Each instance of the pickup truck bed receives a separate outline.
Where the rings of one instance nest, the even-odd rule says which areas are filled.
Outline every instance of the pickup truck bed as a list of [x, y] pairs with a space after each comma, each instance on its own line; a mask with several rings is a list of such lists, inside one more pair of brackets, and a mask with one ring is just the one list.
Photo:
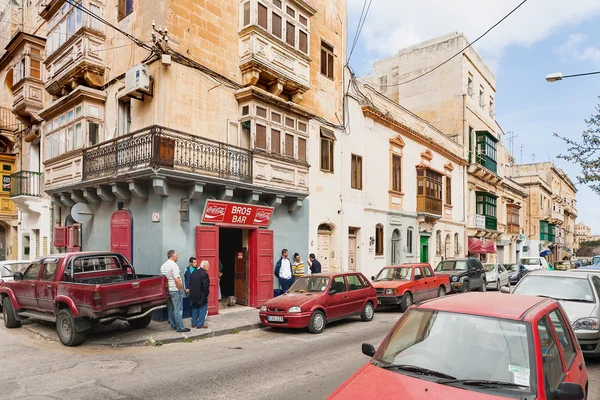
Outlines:
[[168, 289], [165, 276], [137, 279], [133, 268], [123, 255], [107, 252], [70, 253], [48, 256], [35, 261], [22, 273], [16, 273], [14, 281], [3, 283], [0, 287], [1, 304], [6, 328], [18, 328], [23, 319], [30, 318], [56, 322], [58, 334], [63, 344], [70, 346], [82, 343], [85, 338], [85, 332], [95, 323], [107, 324], [119, 319], [128, 321], [133, 328], [144, 328], [150, 323], [152, 311], [165, 307], [168, 296]]

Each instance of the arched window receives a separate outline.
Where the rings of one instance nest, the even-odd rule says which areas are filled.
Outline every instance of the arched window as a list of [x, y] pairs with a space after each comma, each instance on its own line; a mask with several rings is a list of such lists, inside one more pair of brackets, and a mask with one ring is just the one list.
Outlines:
[[447, 234], [445, 238], [444, 249], [444, 259], [445, 259], [451, 256], [452, 253], [451, 238], [450, 234]]
[[400, 263], [401, 245], [401, 240], [400, 233], [399, 229], [394, 229], [391, 240], [391, 247], [392, 251], [391, 256], [391, 264], [396, 264]]
[[376, 225], [375, 246], [375, 252], [376, 256], [381, 256], [384, 254], [383, 245], [383, 238], [384, 240], [383, 229], [384, 229], [382, 224], [378, 224]]
[[460, 255], [460, 251], [459, 234], [457, 233], [455, 233], [454, 238], [454, 252], [456, 257], [459, 257]]
[[407, 248], [407, 252], [408, 254], [412, 254], [413, 252], [413, 227], [409, 227], [407, 230], [407, 239], [406, 237], [407, 243], [406, 241]]
[[436, 255], [439, 256], [442, 254], [442, 245], [441, 232], [439, 229], [436, 233]]

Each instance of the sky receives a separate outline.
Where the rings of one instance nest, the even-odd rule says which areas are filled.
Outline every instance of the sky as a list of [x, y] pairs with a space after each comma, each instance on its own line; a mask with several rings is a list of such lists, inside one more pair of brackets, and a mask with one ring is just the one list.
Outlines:
[[[571, 74], [600, 71], [600, 0], [577, 0], [570, 2], [555, 0], [528, 0], [514, 13], [473, 46], [496, 74], [496, 118], [507, 135], [516, 134], [513, 145], [516, 161], [520, 163], [552, 161], [567, 173], [575, 184], [580, 168], [556, 157], [567, 149], [561, 139], [553, 137], [554, 132], [572, 139], [580, 138], [587, 125], [585, 121], [600, 103], [600, 75], [565, 79], [552, 83], [546, 82], [545, 76], [550, 73], [559, 72]], [[400, 49], [455, 31], [464, 33], [468, 40], [474, 40], [517, 6], [523, 0], [421, 0], [417, 2], [404, 0], [372, 0], [370, 10], [350, 62], [356, 73], [361, 76], [371, 73], [373, 61], [394, 54]], [[577, 184], [578, 220], [591, 226], [594, 234], [600, 234], [600, 209], [598, 196], [585, 186]], [[348, 41], [350, 47], [354, 37], [364, 0], [349, 0]]]

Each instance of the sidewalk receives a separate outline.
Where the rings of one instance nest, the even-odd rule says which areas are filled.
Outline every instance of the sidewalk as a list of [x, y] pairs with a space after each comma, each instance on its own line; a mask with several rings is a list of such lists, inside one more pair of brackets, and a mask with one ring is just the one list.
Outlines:
[[[106, 326], [102, 325], [97, 325], [91, 330], [87, 332], [86, 339], [83, 345], [120, 347], [121, 346], [155, 346], [170, 343], [203, 339], [211, 337], [220, 336], [258, 328], [262, 326], [258, 314], [260, 310], [247, 307], [237, 307], [232, 309], [221, 310], [219, 315], [209, 316], [206, 321], [208, 329], [193, 329], [186, 333], [178, 333], [171, 330], [169, 322], [160, 322], [152, 321], [147, 328], [137, 330], [130, 328], [126, 322], [118, 321]], [[54, 324], [41, 321], [24, 321], [22, 329], [26, 329], [50, 340], [59, 341]], [[189, 328], [191, 323], [190, 319], [184, 319], [185, 326]]]

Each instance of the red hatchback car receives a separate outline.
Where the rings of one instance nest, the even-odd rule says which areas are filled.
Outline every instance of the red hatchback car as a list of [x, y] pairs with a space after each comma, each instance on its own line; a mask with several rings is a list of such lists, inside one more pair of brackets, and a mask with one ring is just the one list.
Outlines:
[[360, 315], [363, 321], [372, 321], [377, 303], [377, 298], [375, 290], [365, 276], [360, 273], [329, 273], [315, 274], [297, 279], [288, 292], [268, 301], [261, 307], [259, 315], [263, 324], [272, 327], [295, 328], [307, 328], [312, 333], [320, 333], [324, 330], [326, 323], [341, 319]]
[[411, 307], [395, 325], [377, 351], [370, 344], [363, 344], [363, 352], [373, 359], [337, 389], [329, 398], [333, 400], [399, 398], [410, 400], [446, 399], [479, 400], [495, 399], [582, 400], [588, 397], [588, 375], [582, 353], [563, 309], [555, 299], [519, 295], [503, 296], [498, 293], [468, 293], [431, 300]]

